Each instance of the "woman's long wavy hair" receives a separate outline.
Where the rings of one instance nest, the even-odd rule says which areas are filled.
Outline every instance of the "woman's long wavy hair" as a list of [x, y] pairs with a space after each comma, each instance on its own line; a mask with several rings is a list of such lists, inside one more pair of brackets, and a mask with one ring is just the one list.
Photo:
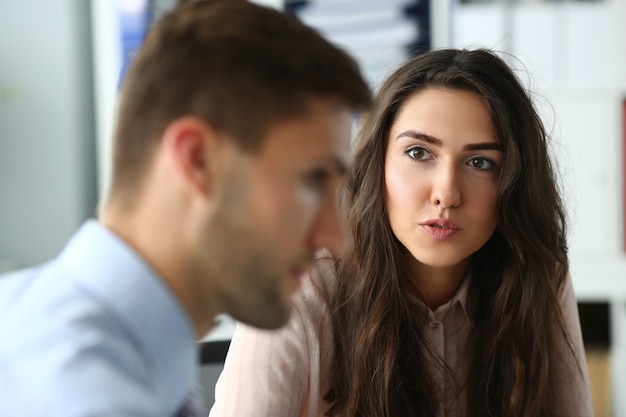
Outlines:
[[470, 266], [473, 272], [471, 292], [477, 301], [476, 322], [476, 348], [467, 385], [468, 416], [554, 416], [552, 373], [549, 351], [555, 338], [564, 338], [573, 354], [557, 299], [568, 270], [565, 213], [553, 167], [548, 154], [548, 136], [528, 94], [508, 65], [494, 53], [486, 50], [437, 50], [411, 59], [389, 77], [379, 90], [373, 109], [364, 117], [356, 144], [354, 164], [346, 190], [347, 219], [353, 241], [351, 250], [336, 263], [337, 279], [332, 292], [327, 293], [336, 346], [331, 388], [326, 398], [332, 405], [327, 414], [348, 417], [434, 416], [438, 406], [428, 365], [434, 359], [444, 368], [443, 360], [432, 357], [421, 330], [426, 314], [409, 300], [406, 251], [391, 231], [385, 204], [384, 163], [390, 128], [403, 104], [409, 97], [426, 88], [448, 88], [473, 92], [484, 99], [503, 152], [503, 161], [499, 184], [497, 229], [487, 243], [472, 256]]

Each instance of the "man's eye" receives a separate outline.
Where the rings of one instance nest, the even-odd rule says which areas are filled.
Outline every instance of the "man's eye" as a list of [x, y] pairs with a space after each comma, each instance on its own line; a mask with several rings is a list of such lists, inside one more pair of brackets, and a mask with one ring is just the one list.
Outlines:
[[314, 170], [310, 172], [305, 175], [305, 180], [308, 185], [319, 188], [326, 186], [330, 178], [330, 174], [327, 170], [319, 169], [318, 170]]

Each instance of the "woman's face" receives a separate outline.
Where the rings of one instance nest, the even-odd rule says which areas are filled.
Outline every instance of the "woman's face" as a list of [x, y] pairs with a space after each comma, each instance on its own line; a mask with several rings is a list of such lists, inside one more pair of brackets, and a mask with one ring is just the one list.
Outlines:
[[414, 267], [445, 268], [465, 268], [471, 255], [486, 243], [497, 226], [497, 194], [499, 177], [503, 156], [485, 104], [482, 98], [472, 92], [443, 88], [428, 88], [409, 97], [403, 104], [390, 130], [385, 159], [386, 202], [390, 225], [395, 235], [417, 261]]

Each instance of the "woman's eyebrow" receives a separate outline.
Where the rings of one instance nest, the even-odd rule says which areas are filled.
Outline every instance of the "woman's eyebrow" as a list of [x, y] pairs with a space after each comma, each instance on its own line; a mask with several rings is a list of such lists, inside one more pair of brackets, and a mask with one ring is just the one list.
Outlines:
[[502, 147], [498, 143], [492, 142], [486, 142], [482, 143], [478, 143], [465, 145], [463, 149], [471, 151], [484, 150], [491, 150], [502, 151]]
[[[396, 140], [405, 137], [421, 140], [436, 146], [442, 146], [443, 142], [439, 139], [430, 135], [420, 132], [412, 130], [408, 130], [403, 132], [402, 132], [396, 136]], [[502, 147], [498, 143], [494, 142], [483, 142], [481, 143], [474, 143], [465, 145], [463, 149], [470, 151], [487, 150], [491, 150], [502, 151]]]
[[408, 137], [421, 140], [437, 146], [442, 146], [443, 142], [439, 139], [421, 132], [410, 130], [402, 132], [396, 136], [396, 140], [404, 137]]

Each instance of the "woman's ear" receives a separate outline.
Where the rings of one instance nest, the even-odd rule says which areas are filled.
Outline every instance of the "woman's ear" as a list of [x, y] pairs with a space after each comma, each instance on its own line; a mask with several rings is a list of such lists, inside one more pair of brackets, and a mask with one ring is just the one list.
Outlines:
[[166, 128], [163, 134], [163, 145], [173, 168], [173, 174], [177, 176], [188, 191], [208, 195], [211, 191], [212, 176], [214, 175], [213, 156], [217, 149], [218, 141], [218, 135], [210, 125], [198, 117], [192, 116], [185, 116], [171, 122]]

